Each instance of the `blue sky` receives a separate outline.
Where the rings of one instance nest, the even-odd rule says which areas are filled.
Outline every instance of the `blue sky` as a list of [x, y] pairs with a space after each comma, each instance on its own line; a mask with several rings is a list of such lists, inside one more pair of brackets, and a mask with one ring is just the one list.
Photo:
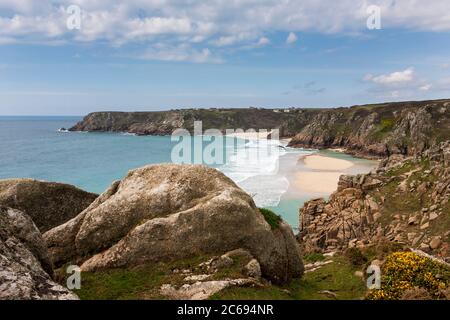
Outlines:
[[[0, 115], [81, 115], [98, 110], [161, 110], [184, 107], [242, 107], [249, 106], [272, 107], [317, 107], [340, 106], [387, 101], [450, 98], [450, 1], [429, 1], [425, 9], [421, 1], [341, 1], [332, 8], [329, 1], [225, 1], [213, 0], [209, 6], [201, 1], [182, 7], [188, 1], [132, 1], [117, 6], [111, 1], [42, 1], [45, 5], [37, 6], [41, 1], [17, 1], [13, 4], [0, 0]], [[367, 7], [376, 3], [381, 9], [381, 30], [369, 30], [366, 25]], [[65, 9], [75, 3], [81, 10], [81, 29], [70, 30], [64, 25], [69, 15]]]

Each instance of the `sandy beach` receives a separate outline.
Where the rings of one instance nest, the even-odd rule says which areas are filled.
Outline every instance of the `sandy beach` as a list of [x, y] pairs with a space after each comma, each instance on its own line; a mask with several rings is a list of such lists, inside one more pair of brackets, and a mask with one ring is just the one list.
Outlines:
[[315, 154], [304, 156], [299, 160], [302, 161], [307, 171], [296, 172], [295, 186], [306, 192], [317, 193], [325, 193], [330, 194], [336, 190], [339, 178], [347, 170], [355, 165], [351, 162], [346, 160]]
[[353, 163], [347, 160], [339, 159], [325, 156], [321, 155], [313, 154], [305, 156], [301, 159], [304, 163], [307, 168], [315, 170], [336, 171], [344, 170], [352, 167]]
[[264, 139], [268, 139], [268, 136], [273, 132], [271, 131], [264, 131], [260, 130], [262, 131], [254, 131], [236, 132], [228, 134], [226, 135], [229, 137], [234, 137], [242, 139], [251, 140], [257, 140]]

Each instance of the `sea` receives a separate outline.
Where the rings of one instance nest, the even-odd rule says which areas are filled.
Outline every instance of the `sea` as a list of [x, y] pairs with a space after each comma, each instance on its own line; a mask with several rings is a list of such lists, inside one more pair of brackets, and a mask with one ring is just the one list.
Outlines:
[[[60, 128], [70, 128], [83, 117], [70, 117], [0, 116], [0, 179], [17, 178], [30, 178], [71, 184], [89, 192], [103, 193], [113, 181], [123, 178], [129, 170], [150, 164], [195, 162], [211, 166], [223, 172], [252, 196], [257, 206], [269, 208], [281, 216], [293, 227], [294, 231], [298, 231], [298, 211], [304, 202], [313, 198], [330, 196], [326, 193], [307, 193], [293, 187], [292, 180], [298, 170], [306, 170], [299, 159], [303, 156], [320, 151], [294, 148], [289, 148], [286, 141], [268, 140], [261, 144], [258, 140], [251, 140], [228, 137], [215, 141], [221, 150], [211, 152], [211, 145], [215, 138], [201, 136], [193, 138], [190, 143], [194, 151], [187, 160], [185, 151], [173, 153], [179, 150], [184, 137], [176, 139], [169, 136], [137, 136], [124, 133], [102, 133], [68, 132]], [[373, 161], [358, 159], [342, 153], [326, 151], [326, 155], [351, 161], [355, 164], [351, 173], [367, 172], [375, 166]], [[200, 153], [211, 156], [196, 157], [195, 145], [200, 146]], [[200, 144], [196, 144], [196, 139], [201, 139]]]

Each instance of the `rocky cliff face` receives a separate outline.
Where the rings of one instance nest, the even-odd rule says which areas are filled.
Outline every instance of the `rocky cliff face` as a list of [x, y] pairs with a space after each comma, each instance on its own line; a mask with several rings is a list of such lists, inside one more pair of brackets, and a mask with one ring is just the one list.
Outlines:
[[161, 112], [98, 112], [90, 114], [69, 130], [76, 131], [97, 131], [128, 132], [140, 135], [170, 135], [175, 129], [184, 128], [192, 132], [194, 120], [203, 121], [203, 131], [211, 128], [220, 130], [231, 129], [279, 129], [282, 137], [293, 137], [290, 147], [323, 148], [345, 148], [347, 152], [362, 156], [385, 157], [397, 154], [409, 156], [417, 154], [438, 143], [447, 139], [450, 135], [450, 100], [437, 100], [435, 101], [390, 103], [385, 104], [357, 106], [349, 108], [319, 109], [291, 109], [287, 112], [277, 112], [277, 110], [249, 108], [245, 109], [202, 109], [176, 110]]
[[274, 229], [267, 223], [250, 196], [243, 191], [232, 181], [215, 169], [196, 165], [167, 165], [148, 166], [131, 171], [125, 179], [114, 184], [85, 210], [72, 220], [47, 232], [44, 236], [54, 263], [60, 265], [70, 261], [80, 263], [83, 271], [91, 271], [156, 263], [162, 261], [173, 261], [192, 257], [203, 254], [215, 254], [241, 248], [248, 250], [261, 266], [262, 275], [275, 283], [284, 283], [295, 277], [301, 276], [303, 268], [300, 252], [291, 229], [286, 223], [282, 222]]
[[362, 156], [369, 156], [388, 157], [395, 154], [407, 156], [419, 154], [430, 147], [448, 139], [450, 135], [450, 100], [436, 101], [393, 103], [382, 105], [371, 105], [353, 107], [348, 109], [335, 109], [318, 112], [301, 131], [294, 136], [290, 143], [291, 147], [324, 148], [345, 148], [347, 152]]
[[39, 231], [29, 217], [25, 214], [17, 210], [0, 206], [0, 299], [34, 299], [57, 300], [78, 299], [77, 296], [53, 281], [51, 277], [53, 273], [53, 269], [48, 255], [46, 246]]
[[419, 249], [448, 260], [450, 255], [450, 142], [447, 141], [428, 150], [419, 156], [397, 161], [384, 160], [376, 171], [363, 175], [341, 177], [338, 189], [327, 202], [322, 199], [317, 199], [307, 202], [300, 211], [300, 232], [299, 237], [306, 251], [332, 251], [345, 249], [351, 247], [362, 247], [384, 239], [403, 244], [411, 248]]
[[284, 135], [292, 135], [297, 131], [292, 131], [294, 124], [288, 125], [289, 120], [295, 118], [295, 113], [275, 112], [272, 110], [249, 108], [251, 109], [196, 109], [176, 110], [157, 112], [97, 112], [89, 114], [79, 123], [69, 130], [74, 131], [82, 131], [123, 132], [127, 132], [139, 135], [170, 135], [174, 130], [182, 128], [193, 132], [194, 121], [202, 121], [203, 130], [214, 129], [224, 130], [229, 129], [265, 129], [269, 130], [278, 128], [282, 130]]
[[42, 233], [65, 222], [71, 219], [81, 212], [95, 200], [98, 195], [86, 192], [70, 185], [29, 179], [11, 179], [9, 180], [0, 180], [0, 205], [17, 209], [25, 213], [32, 218], [34, 222]]

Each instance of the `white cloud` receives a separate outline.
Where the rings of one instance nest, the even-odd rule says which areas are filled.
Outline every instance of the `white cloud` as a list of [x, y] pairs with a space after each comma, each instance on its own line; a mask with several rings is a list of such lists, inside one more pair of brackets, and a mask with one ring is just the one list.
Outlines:
[[292, 32], [291, 31], [286, 39], [286, 43], [288, 44], [292, 44], [295, 43], [298, 39], [295, 33]]
[[266, 37], [262, 37], [258, 40], [257, 45], [258, 46], [264, 46], [270, 44], [270, 40]]
[[368, 74], [363, 78], [364, 81], [371, 84], [368, 88], [368, 93], [377, 96], [378, 98], [401, 99], [418, 99], [423, 98], [423, 95], [439, 92], [450, 92], [450, 78], [443, 78], [433, 81], [429, 81], [416, 73], [413, 67], [406, 68], [407, 69], [390, 73], [378, 75]]
[[212, 44], [219, 47], [229, 46], [255, 39], [257, 38], [257, 35], [253, 33], [246, 32], [242, 32], [236, 34], [223, 36], [219, 37], [219, 38], [212, 41]]
[[[289, 32], [286, 43], [294, 43], [297, 39], [296, 32], [339, 33], [354, 35], [366, 31], [367, 7], [373, 4], [380, 6], [382, 15], [382, 27], [435, 32], [450, 31], [450, 0], [428, 0], [426, 6], [419, 0], [342, 0], [333, 2], [310, 0], [236, 0], [232, 1], [216, 0], [203, 1], [177, 0], [131, 0], [120, 2], [113, 0], [0, 0], [0, 45], [19, 42], [23, 43], [80, 42], [100, 41], [116, 46], [132, 43], [142, 43], [149, 46], [162, 42], [175, 48], [186, 43], [193, 43], [208, 47], [240, 46], [248, 48], [267, 45], [270, 41], [264, 36], [273, 32]], [[79, 5], [82, 11], [82, 22], [80, 30], [67, 30], [66, 25], [67, 13], [64, 9], [73, 4]]]
[[428, 91], [432, 88], [432, 84], [428, 84], [430, 83], [426, 84], [422, 86], [419, 87], [419, 90], [424, 91]]
[[414, 68], [411, 67], [404, 70], [400, 71], [393, 72], [388, 74], [383, 74], [375, 76], [370, 74], [366, 75], [364, 78], [365, 81], [370, 81], [377, 84], [384, 85], [400, 85], [411, 82], [415, 79], [415, 75]]
[[214, 56], [211, 51], [207, 48], [201, 49], [195, 49], [188, 45], [169, 46], [161, 43], [149, 48], [143, 53], [137, 55], [137, 58], [145, 60], [173, 61], [178, 62], [208, 63], [220, 63], [223, 61], [219, 58]]

